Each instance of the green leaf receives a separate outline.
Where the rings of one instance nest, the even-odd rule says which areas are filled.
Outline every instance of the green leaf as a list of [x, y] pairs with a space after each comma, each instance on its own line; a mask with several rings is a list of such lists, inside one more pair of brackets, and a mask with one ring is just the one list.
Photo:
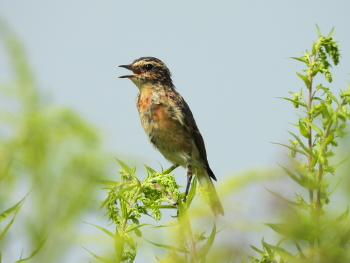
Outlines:
[[24, 263], [26, 262], [35, 256], [40, 250], [46, 241], [47, 237], [39, 244], [39, 245], [31, 254], [28, 258], [22, 259], [15, 262], [16, 263]]
[[114, 239], [116, 237], [113, 233], [106, 229], [97, 225], [90, 223], [85, 222], [83, 223], [88, 224], [94, 226], [99, 229], [106, 233], [107, 234]]
[[299, 126], [300, 132], [305, 138], [309, 138], [310, 135], [307, 129], [305, 124], [300, 120], [299, 121]]
[[293, 104], [297, 104], [301, 106], [306, 107], [306, 104], [297, 100], [283, 97], [276, 97], [278, 98], [287, 100], [293, 102]]
[[151, 173], [156, 173], [156, 171], [150, 167], [145, 164], [144, 165], [147, 171], [149, 171]]
[[6, 226], [0, 234], [0, 240], [2, 240], [2, 239], [5, 235], [10, 227], [14, 221], [15, 219], [15, 215], [13, 218]]
[[314, 42], [312, 46], [312, 56], [316, 56], [316, 42]]
[[173, 209], [177, 207], [174, 205], [151, 205], [149, 206], [139, 206], [142, 207], [149, 209]]
[[349, 206], [346, 211], [341, 215], [337, 218], [336, 217], [335, 223], [337, 223], [341, 221], [346, 220], [349, 214]]
[[295, 244], [297, 248], [299, 253], [299, 257], [302, 259], [307, 259], [307, 257], [305, 255], [297, 242], [295, 242]]
[[178, 247], [167, 245], [160, 244], [152, 242], [146, 239], [144, 239], [148, 242], [158, 247], [160, 247], [168, 249], [172, 251], [180, 252], [185, 253], [189, 253], [188, 249], [183, 247]]
[[308, 210], [309, 209], [309, 205], [306, 204], [302, 204], [289, 200], [274, 192], [265, 188], [267, 191], [276, 197], [285, 202], [300, 209]]
[[189, 208], [191, 204], [193, 199], [195, 196], [197, 188], [197, 175], [194, 175], [192, 179], [191, 186], [188, 194], [186, 200], [186, 208]]
[[147, 225], [151, 225], [147, 223], [142, 223], [144, 224], [134, 225], [129, 225], [127, 226], [125, 231], [128, 233], [129, 232], [131, 232], [141, 227]]
[[309, 62], [306, 57], [289, 57], [289, 58], [297, 60], [305, 63], [308, 64]]
[[290, 253], [284, 249], [280, 247], [271, 245], [264, 242], [263, 243], [264, 247], [266, 248], [268, 247], [278, 254], [282, 257], [286, 259], [291, 262], [299, 262], [299, 260]]
[[287, 174], [288, 175], [297, 183], [300, 185], [302, 185], [303, 181], [295, 175], [288, 169], [278, 164]]
[[135, 171], [123, 162], [120, 160], [116, 158], [115, 158], [117, 161], [121, 166], [124, 170], [132, 176], [135, 176], [134, 172]]
[[109, 180], [99, 180], [99, 183], [109, 186], [113, 186], [114, 187], [120, 184], [124, 184], [123, 183], [115, 181]]
[[6, 166], [4, 170], [0, 176], [0, 181], [2, 181], [8, 174], [13, 162], [13, 159], [11, 159], [11, 160]]
[[111, 263], [111, 262], [93, 253], [84, 247], [81, 247], [84, 249], [91, 254], [91, 255], [100, 260], [107, 263]]
[[267, 252], [269, 256], [269, 259], [274, 261], [275, 255], [274, 257], [274, 253], [269, 246], [264, 245], [267, 244], [267, 242], [266, 244], [263, 240], [262, 243], [264, 248]]
[[306, 118], [301, 118], [301, 120], [303, 120], [307, 125], [311, 126], [311, 128], [315, 130], [322, 138], [323, 136], [323, 132], [316, 126]]
[[303, 80], [307, 88], [309, 89], [311, 85], [309, 79], [307, 78], [308, 77], [297, 72], [296, 74]]
[[165, 174], [169, 174], [178, 167], [180, 166], [177, 164], [172, 166], [166, 170], [162, 172], [163, 176]]
[[26, 198], [29, 194], [29, 192], [25, 197], [13, 206], [8, 209], [0, 214], [0, 222], [7, 218], [11, 213], [18, 211], [18, 210], [21, 206]]
[[266, 254], [264, 253], [266, 252], [259, 249], [252, 245], [249, 246], [260, 254], [262, 255]]
[[326, 38], [330, 38], [333, 34], [334, 30], [334, 26], [332, 29]]
[[316, 23], [316, 26], [318, 34], [318, 38], [321, 38], [322, 36], [321, 30], [320, 29]]
[[293, 132], [288, 131], [298, 142], [299, 144], [305, 151], [306, 152], [310, 155], [311, 155], [313, 154], [311, 150], [306, 146], [305, 145], [300, 139], [299, 137], [292, 133]]
[[295, 151], [304, 155], [307, 156], [307, 154], [305, 152], [287, 145], [279, 143], [270, 142], [270, 143], [283, 146], [293, 151]]
[[216, 234], [216, 225], [214, 221], [214, 225], [211, 233], [206, 242], [201, 248], [198, 252], [199, 258], [205, 259], [205, 258], [211, 247], [214, 241]]

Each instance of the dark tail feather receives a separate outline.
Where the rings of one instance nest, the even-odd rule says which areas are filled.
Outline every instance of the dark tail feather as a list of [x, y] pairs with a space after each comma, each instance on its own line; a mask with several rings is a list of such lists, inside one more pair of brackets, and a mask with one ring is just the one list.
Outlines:
[[[216, 179], [212, 171], [209, 169], [208, 173], [205, 169], [198, 169], [198, 174], [197, 172], [198, 179], [201, 185], [208, 193], [208, 201], [210, 206], [213, 213], [216, 217], [220, 214], [224, 216], [224, 211], [221, 203], [213, 183], [210, 177], [211, 177], [215, 180], [217, 180]], [[214, 176], [210, 176], [209, 172], [212, 172], [210, 173]]]

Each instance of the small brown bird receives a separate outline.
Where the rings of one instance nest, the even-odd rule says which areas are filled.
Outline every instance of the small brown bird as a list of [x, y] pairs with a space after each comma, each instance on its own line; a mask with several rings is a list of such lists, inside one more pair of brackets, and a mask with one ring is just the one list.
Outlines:
[[176, 165], [180, 165], [186, 168], [188, 181], [185, 194], [185, 199], [188, 192], [193, 173], [197, 175], [201, 185], [208, 193], [209, 201], [210, 206], [215, 216], [219, 214], [224, 215], [224, 211], [211, 179], [216, 181], [216, 177], [210, 168], [203, 139], [188, 105], [180, 94], [176, 91], [171, 78], [171, 73], [165, 64], [159, 59], [152, 57], [141, 57], [129, 65], [124, 65], [118, 66], [131, 70], [135, 74], [122, 76], [119, 78], [129, 78], [138, 88], [140, 92], [137, 96], [137, 107], [141, 121], [142, 126], [148, 136], [150, 141], [164, 156], [167, 160]]

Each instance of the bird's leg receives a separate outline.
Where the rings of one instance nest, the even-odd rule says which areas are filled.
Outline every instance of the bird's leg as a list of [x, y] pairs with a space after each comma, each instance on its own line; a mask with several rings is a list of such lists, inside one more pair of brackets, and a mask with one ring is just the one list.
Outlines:
[[186, 202], [186, 200], [189, 190], [193, 174], [192, 170], [192, 166], [191, 164], [187, 164], [186, 166], [187, 182], [185, 194], [183, 201], [184, 202]]

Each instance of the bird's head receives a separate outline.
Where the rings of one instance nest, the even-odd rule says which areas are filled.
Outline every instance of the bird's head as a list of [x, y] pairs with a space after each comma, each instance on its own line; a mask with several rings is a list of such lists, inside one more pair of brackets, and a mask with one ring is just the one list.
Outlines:
[[131, 70], [134, 74], [121, 76], [118, 78], [127, 78], [131, 79], [138, 88], [140, 88], [145, 85], [152, 85], [159, 84], [168, 85], [172, 86], [171, 75], [170, 71], [164, 63], [160, 60], [156, 58], [152, 57], [141, 57], [141, 58], [134, 60], [131, 64], [127, 65], [122, 65], [118, 66]]

